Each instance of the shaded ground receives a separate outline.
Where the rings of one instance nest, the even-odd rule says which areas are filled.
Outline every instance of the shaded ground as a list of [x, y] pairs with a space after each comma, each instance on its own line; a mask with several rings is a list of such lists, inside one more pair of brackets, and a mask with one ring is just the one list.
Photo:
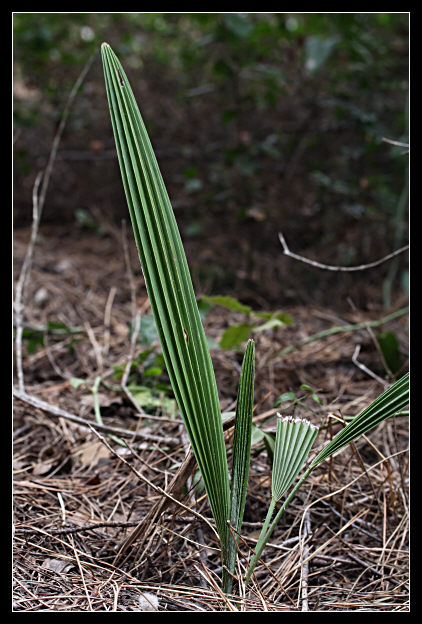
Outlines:
[[[169, 418], [165, 372], [153, 381], [163, 406], [144, 408], [144, 416], [129, 399], [115, 373], [123, 370], [130, 357], [130, 328], [133, 317], [131, 295], [136, 292], [136, 309], [146, 316], [150, 311], [131, 235], [127, 235], [134, 285], [132, 292], [124, 255], [121, 229], [111, 227], [104, 235], [81, 232], [71, 236], [67, 227], [42, 226], [25, 294], [24, 329], [31, 330], [50, 324], [48, 331], [23, 335], [23, 370], [26, 393], [90, 422], [95, 423], [94, 382], [101, 376], [97, 397], [104, 425], [132, 431], [131, 453], [109, 439], [113, 452], [88, 428], [16, 398], [14, 422], [14, 525], [14, 611], [232, 610], [234, 605], [218, 592], [220, 566], [215, 537], [206, 521], [211, 515], [201, 490], [184, 491], [179, 498], [202, 516], [203, 520], [173, 504], [152, 524], [140, 553], [133, 549], [125, 562], [113, 565], [117, 546], [162, 497], [155, 487], [166, 488], [187, 453], [186, 437], [178, 415]], [[408, 564], [407, 417], [401, 416], [382, 425], [358, 443], [318, 469], [287, 510], [262, 557], [265, 563], [256, 569], [256, 582], [246, 589], [239, 585], [242, 609], [249, 611], [314, 610], [340, 611], [349, 610], [402, 611], [408, 610]], [[255, 422], [263, 431], [274, 432], [274, 400], [289, 388], [301, 396], [301, 383], [316, 389], [324, 404], [309, 402], [295, 411], [321, 426], [316, 451], [338, 428], [336, 417], [355, 415], [382, 391], [382, 385], [351, 361], [356, 345], [361, 345], [359, 360], [378, 376], [386, 377], [382, 362], [369, 330], [335, 335], [312, 343], [280, 359], [278, 351], [330, 326], [382, 318], [384, 310], [336, 312], [324, 306], [285, 306], [295, 323], [256, 334], [256, 357]], [[270, 461], [262, 440], [253, 445], [250, 481], [241, 551], [247, 556], [257, 537], [268, 506], [270, 487]], [[212, 352], [223, 411], [234, 409], [241, 358], [240, 353], [217, 349]], [[204, 320], [207, 335], [217, 341], [226, 327], [240, 319], [236, 313], [214, 307]], [[17, 279], [29, 237], [28, 228], [15, 230], [15, 274]], [[398, 336], [404, 364], [407, 356], [407, 316], [403, 316], [387, 325]], [[204, 260], [197, 247], [186, 245], [195, 277]], [[131, 372], [131, 382], [149, 385], [140, 360]], [[150, 486], [119, 460], [118, 454], [150, 481]], [[137, 342], [134, 358], [146, 347]], [[71, 378], [85, 381], [76, 388]], [[159, 354], [158, 344], [151, 343], [152, 351]]]

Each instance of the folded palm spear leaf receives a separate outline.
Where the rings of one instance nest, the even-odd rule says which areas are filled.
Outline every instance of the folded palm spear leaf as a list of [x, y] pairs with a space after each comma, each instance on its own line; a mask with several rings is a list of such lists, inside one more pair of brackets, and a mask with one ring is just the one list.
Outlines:
[[171, 384], [188, 433], [191, 445], [201, 472], [222, 547], [222, 561], [226, 563], [231, 538], [227, 524], [230, 517], [230, 495], [229, 476], [218, 393], [211, 359], [200, 317], [184, 250], [168, 195], [147, 132], [130, 86], [122, 66], [108, 44], [104, 43], [101, 49], [107, 95], [122, 178], [134, 233], [152, 310], [154, 315]]

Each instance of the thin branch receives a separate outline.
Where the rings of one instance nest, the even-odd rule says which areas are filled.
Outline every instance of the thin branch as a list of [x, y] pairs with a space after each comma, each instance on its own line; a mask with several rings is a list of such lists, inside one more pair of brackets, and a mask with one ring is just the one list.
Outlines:
[[118, 289], [114, 286], [111, 288], [106, 302], [104, 314], [104, 325], [103, 344], [102, 351], [105, 356], [107, 356], [109, 351], [110, 343], [110, 335], [111, 315], [111, 311], [116, 293]]
[[55, 135], [53, 141], [47, 165], [45, 170], [43, 182], [41, 189], [39, 202], [40, 212], [40, 217], [43, 208], [48, 187], [50, 178], [56, 157], [61, 138], [68, 118], [71, 107], [76, 96], [98, 52], [94, 52], [88, 60], [75, 82], [70, 92], [64, 109]]
[[127, 274], [130, 287], [131, 301], [132, 332], [131, 334], [129, 356], [121, 380], [121, 387], [127, 397], [141, 416], [145, 416], [145, 413], [132, 394], [128, 387], [127, 383], [135, 355], [135, 351], [141, 324], [141, 314], [137, 311], [136, 300], [136, 292], [134, 279], [131, 265], [127, 239], [127, 234], [126, 221], [122, 219], [122, 241]]
[[375, 373], [368, 368], [357, 359], [360, 352], [361, 345], [356, 345], [352, 358], [352, 362], [360, 369], [384, 386], [384, 390], [389, 386], [388, 382], [380, 377]]
[[[54, 137], [47, 164], [45, 170], [37, 175], [33, 188], [32, 198], [33, 208], [33, 217], [30, 241], [25, 256], [16, 287], [15, 300], [15, 312], [16, 334], [15, 340], [16, 350], [16, 365], [19, 390], [25, 392], [22, 362], [23, 308], [24, 310], [23, 295], [24, 287], [29, 274], [40, 221], [50, 179], [60, 142], [73, 101], [89, 70], [97, 53], [93, 53], [76, 80], [70, 93], [63, 111], [59, 125]], [[42, 179], [42, 183], [40, 193], [38, 191]]]
[[[130, 522], [116, 521], [105, 521], [79, 526], [75, 526], [56, 529], [49, 529], [48, 532], [52, 535], [62, 535], [78, 533], [104, 528], [123, 528], [136, 526], [137, 522], [135, 521]], [[15, 533], [27, 535], [35, 534], [39, 533], [39, 529], [35, 528], [25, 528], [15, 527]]]
[[349, 272], [360, 271], [375, 267], [393, 258], [409, 249], [409, 245], [406, 245], [391, 253], [376, 261], [369, 263], [350, 267], [331, 265], [324, 264], [304, 257], [290, 251], [283, 235], [280, 231], [279, 234], [279, 239], [283, 248], [283, 253], [288, 256], [302, 262], [321, 269], [338, 272]]
[[279, 352], [276, 357], [281, 357], [299, 348], [299, 347], [321, 339], [331, 335], [353, 331], [366, 330], [369, 328], [378, 327], [408, 313], [409, 309], [408, 307], [404, 307], [382, 318], [377, 320], [358, 323], [353, 325], [335, 326], [312, 335], [301, 340], [297, 343], [286, 347]]
[[16, 358], [16, 366], [19, 390], [25, 392], [22, 360], [22, 349], [24, 296], [24, 288], [30, 269], [32, 262], [33, 253], [37, 236], [40, 218], [40, 214], [38, 196], [38, 190], [42, 177], [42, 173], [38, 173], [33, 188], [32, 198], [33, 206], [33, 216], [30, 240], [26, 252], [19, 277], [16, 285], [15, 302], [15, 314], [16, 334], [15, 338]]
[[100, 431], [107, 433], [115, 434], [121, 437], [132, 439], [148, 440], [171, 446], [175, 446], [178, 442], [172, 438], [164, 438], [150, 434], [128, 430], [116, 427], [112, 427], [98, 423], [88, 421], [80, 417], [70, 413], [56, 406], [43, 401], [37, 397], [21, 391], [17, 388], [13, 388], [13, 395], [17, 398], [31, 405], [36, 408], [48, 413], [56, 417], [63, 418], [71, 421], [83, 427], [88, 428], [94, 427]]
[[407, 143], [402, 142], [390, 139], [384, 137], [383, 136], [382, 141], [390, 144], [396, 146], [400, 147], [409, 148], [409, 144]]
[[308, 508], [304, 515], [303, 547], [301, 549], [301, 558], [303, 562], [301, 568], [300, 587], [301, 585], [300, 594], [302, 602], [302, 611], [309, 611], [308, 594], [309, 559], [310, 549], [309, 550], [308, 537], [310, 536], [311, 532], [310, 513]]
[[132, 326], [132, 332], [130, 346], [129, 356], [122, 376], [121, 385], [122, 389], [128, 398], [134, 406], [141, 416], [145, 416], [145, 413], [132, 394], [128, 387], [127, 383], [134, 358], [135, 350], [136, 345], [138, 336], [140, 330], [141, 318], [140, 314], [136, 311]]

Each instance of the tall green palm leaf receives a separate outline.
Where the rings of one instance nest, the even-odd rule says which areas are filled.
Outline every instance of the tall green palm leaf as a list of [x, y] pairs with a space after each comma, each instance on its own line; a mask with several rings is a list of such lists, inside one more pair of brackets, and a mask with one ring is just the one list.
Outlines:
[[200, 317], [184, 250], [168, 195], [148, 136], [131, 88], [122, 66], [109, 45], [104, 43], [101, 48], [106, 88], [121, 174], [136, 242], [152, 309], [155, 319], [171, 384], [201, 473], [222, 546], [222, 559], [225, 564], [231, 538], [227, 524], [230, 517], [230, 495], [229, 476], [218, 393], [211, 359]]

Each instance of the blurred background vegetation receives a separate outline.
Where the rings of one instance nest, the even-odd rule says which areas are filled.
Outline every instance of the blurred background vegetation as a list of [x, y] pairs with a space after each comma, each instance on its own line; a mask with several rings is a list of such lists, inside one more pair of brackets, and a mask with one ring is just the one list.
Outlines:
[[406, 254], [374, 270], [359, 274], [328, 274], [283, 256], [277, 234], [281, 229], [293, 251], [329, 264], [352, 265], [375, 260], [407, 243], [408, 159], [405, 148], [385, 142], [385, 138], [408, 144], [408, 13], [14, 13], [14, 228], [27, 227], [31, 221], [31, 195], [35, 177], [44, 167], [70, 90], [89, 57], [97, 54], [73, 106], [59, 150], [43, 215], [43, 225], [65, 228], [68, 236], [107, 235], [106, 223], [117, 225], [128, 215], [118, 172], [98, 46], [107, 40], [126, 69], [146, 124], [176, 213], [196, 284], [203, 293], [233, 295], [255, 307], [313, 303], [341, 307], [350, 295], [357, 306], [389, 305], [407, 293]]

